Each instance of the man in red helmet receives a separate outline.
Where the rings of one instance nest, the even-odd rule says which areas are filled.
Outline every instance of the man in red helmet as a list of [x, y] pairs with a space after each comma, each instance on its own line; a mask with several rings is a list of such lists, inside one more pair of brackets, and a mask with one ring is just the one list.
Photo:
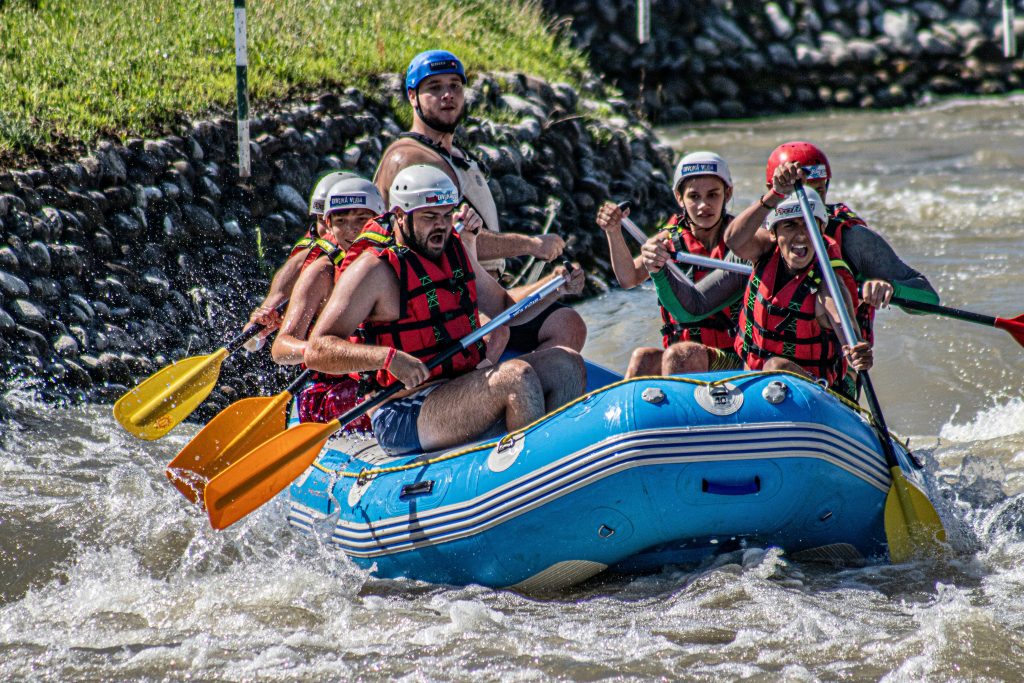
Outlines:
[[[826, 204], [828, 220], [824, 233], [839, 244], [843, 259], [850, 267], [860, 287], [861, 303], [856, 312], [862, 339], [873, 343], [873, 319], [875, 309], [888, 305], [893, 295], [925, 303], [938, 304], [939, 298], [926, 277], [903, 261], [881, 235], [873, 230], [844, 203]], [[794, 189], [792, 177], [799, 177], [825, 201], [832, 174], [828, 159], [822, 150], [811, 143], [797, 141], [782, 144], [773, 151], [768, 160], [766, 171], [767, 192], [734, 219], [725, 233], [726, 244], [742, 259], [764, 251], [770, 242], [767, 232], [759, 229], [769, 214]]]

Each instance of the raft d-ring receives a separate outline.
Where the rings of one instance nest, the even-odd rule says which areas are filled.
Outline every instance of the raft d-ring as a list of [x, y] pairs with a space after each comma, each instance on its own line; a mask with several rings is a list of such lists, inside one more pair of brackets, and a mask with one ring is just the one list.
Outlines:
[[359, 477], [356, 478], [349, 490], [347, 500], [348, 506], [353, 507], [357, 504], [368, 489], [373, 480], [372, 477], [364, 476], [365, 469], [360, 471]]
[[487, 461], [488, 468], [493, 472], [500, 472], [506, 470], [514, 463], [518, 456], [522, 452], [525, 442], [525, 434], [510, 434], [500, 439], [489, 455]]
[[727, 382], [715, 382], [710, 384], [703, 384], [696, 387], [694, 391], [694, 397], [697, 404], [709, 413], [720, 416], [730, 415], [738, 411], [744, 403], [744, 396], [742, 390], [734, 384]]

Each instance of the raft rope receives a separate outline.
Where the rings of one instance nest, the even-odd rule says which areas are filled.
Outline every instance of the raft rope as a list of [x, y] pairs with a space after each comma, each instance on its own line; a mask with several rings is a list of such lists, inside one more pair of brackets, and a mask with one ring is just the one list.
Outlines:
[[[498, 439], [430, 458], [393, 466], [363, 469], [356, 473], [325, 467], [318, 462], [313, 463], [313, 467], [334, 477], [356, 478], [359, 485], [363, 485], [376, 476], [386, 474], [417, 469], [488, 449], [514, 443], [516, 437], [524, 434], [534, 426], [577, 405], [604, 391], [632, 382], [656, 380], [661, 381], [676, 382], [711, 388], [718, 385], [769, 375], [784, 375], [819, 386], [817, 382], [801, 374], [785, 370], [773, 370], [769, 371], [750, 371], [712, 381], [705, 381], [685, 377], [667, 376], [643, 376], [624, 379], [583, 395], [535, 421]], [[852, 410], [870, 418], [870, 412], [846, 397], [830, 389], [825, 389]], [[897, 436], [890, 432], [890, 436], [899, 440]]]

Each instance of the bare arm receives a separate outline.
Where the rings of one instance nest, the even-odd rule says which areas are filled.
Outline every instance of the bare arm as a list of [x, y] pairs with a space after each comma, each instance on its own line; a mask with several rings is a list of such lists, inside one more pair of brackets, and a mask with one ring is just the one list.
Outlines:
[[566, 242], [559, 236], [552, 234], [533, 236], [512, 232], [499, 232], [483, 229], [480, 233], [477, 246], [480, 260], [485, 261], [502, 258], [507, 258], [519, 256], [531, 256], [546, 261], [556, 258], [562, 253]]
[[797, 162], [786, 162], [778, 165], [773, 174], [771, 189], [732, 220], [725, 232], [724, 239], [729, 249], [740, 258], [755, 263], [765, 254], [772, 250], [774, 246], [767, 232], [760, 229], [770, 211], [782, 201], [784, 197], [794, 191], [796, 180], [804, 178], [806, 174]]
[[273, 276], [269, 290], [263, 302], [250, 315], [249, 323], [267, 326], [267, 333], [275, 329], [280, 322], [280, 317], [275, 308], [289, 297], [302, 270], [302, 265], [308, 253], [304, 250], [289, 257]]
[[313, 319], [324, 305], [330, 295], [333, 284], [333, 266], [327, 256], [321, 256], [303, 271], [294, 287], [281, 327], [275, 339], [271, 350], [274, 361], [282, 365], [293, 365], [301, 363], [307, 343], [306, 339]]
[[400, 171], [412, 165], [419, 164], [424, 164], [435, 167], [445, 172], [459, 188], [459, 181], [451, 167], [435, 152], [417, 143], [404, 139], [399, 139], [386, 149], [375, 173], [373, 181], [381, 194], [387, 208], [391, 208], [389, 200], [389, 190], [394, 179]]
[[724, 239], [729, 249], [739, 257], [752, 262], [756, 262], [774, 246], [766, 230], [760, 229], [769, 212], [760, 202], [754, 202], [733, 219], [726, 228], [724, 235]]
[[615, 203], [607, 202], [600, 207], [597, 218], [598, 226], [606, 233], [613, 269], [620, 286], [625, 289], [630, 289], [644, 282], [650, 276], [644, 264], [641, 256], [633, 257], [622, 233], [621, 222], [622, 218], [628, 215], [628, 210], [624, 213]]
[[359, 257], [346, 269], [333, 289], [325, 307], [312, 331], [304, 353], [304, 361], [311, 369], [332, 374], [342, 374], [383, 368], [388, 352], [388, 347], [352, 343], [347, 339], [361, 323], [372, 318], [383, 319], [388, 303], [394, 308], [393, 315], [397, 320], [398, 284], [393, 273], [384, 262], [367, 253]]

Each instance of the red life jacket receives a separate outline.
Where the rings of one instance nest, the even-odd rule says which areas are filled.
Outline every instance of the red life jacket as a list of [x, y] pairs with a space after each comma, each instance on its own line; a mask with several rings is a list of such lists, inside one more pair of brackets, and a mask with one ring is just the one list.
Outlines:
[[[760, 370], [769, 358], [777, 356], [793, 361], [809, 372], [813, 377], [826, 379], [830, 387], [836, 386], [847, 370], [847, 363], [841, 352], [841, 343], [835, 332], [821, 328], [815, 316], [815, 293], [822, 284], [816, 261], [781, 286], [775, 285], [784, 266], [778, 247], [769, 255], [756, 264], [743, 297], [743, 306], [739, 315], [739, 334], [736, 339], [734, 349], [750, 369]], [[855, 283], [849, 269], [839, 256], [839, 249], [833, 241], [826, 238], [827, 252], [840, 282], [849, 288], [856, 304]], [[846, 305], [838, 300], [836, 305]]]
[[[677, 321], [665, 307], [659, 304], [663, 325], [660, 331], [663, 336], [663, 347], [667, 348], [678, 341], [692, 341], [711, 347], [728, 350], [732, 350], [736, 336], [738, 310], [726, 307], [702, 320], [698, 323], [684, 324]], [[668, 229], [672, 239], [672, 252], [682, 251], [697, 255], [723, 260], [728, 252], [722, 236], [710, 253], [704, 246], [683, 223], [683, 215], [677, 214], [668, 221]], [[691, 265], [686, 273], [696, 282], [700, 281], [713, 270]], [[726, 227], [731, 217], [727, 216], [722, 228]]]
[[[452, 344], [480, 327], [478, 314], [475, 275], [459, 236], [452, 234], [439, 262], [423, 257], [404, 246], [393, 243], [389, 246], [368, 246], [364, 249], [386, 261], [398, 277], [401, 296], [399, 320], [391, 322], [366, 321], [358, 330], [351, 341], [395, 348], [412, 355], [425, 363], [448, 349]], [[482, 339], [432, 370], [429, 378], [452, 378], [473, 370], [483, 359], [486, 347]], [[367, 372], [361, 377], [383, 388], [397, 381], [388, 371], [379, 370], [370, 378]]]
[[394, 214], [386, 213], [367, 221], [362, 230], [348, 250], [345, 259], [336, 271], [336, 282], [343, 270], [349, 266], [360, 254], [372, 247], [386, 247], [394, 244], [394, 232], [392, 222]]
[[[829, 219], [825, 231], [825, 235], [833, 239], [842, 253], [843, 235], [846, 229], [855, 226], [866, 226], [865, 222], [846, 205], [842, 203], [827, 205]], [[861, 339], [873, 344], [873, 323], [875, 315], [875, 308], [862, 301], [856, 308], [856, 319]], [[853, 272], [851, 266], [851, 271], [857, 283], [861, 283], [865, 280], [860, 273]]]

